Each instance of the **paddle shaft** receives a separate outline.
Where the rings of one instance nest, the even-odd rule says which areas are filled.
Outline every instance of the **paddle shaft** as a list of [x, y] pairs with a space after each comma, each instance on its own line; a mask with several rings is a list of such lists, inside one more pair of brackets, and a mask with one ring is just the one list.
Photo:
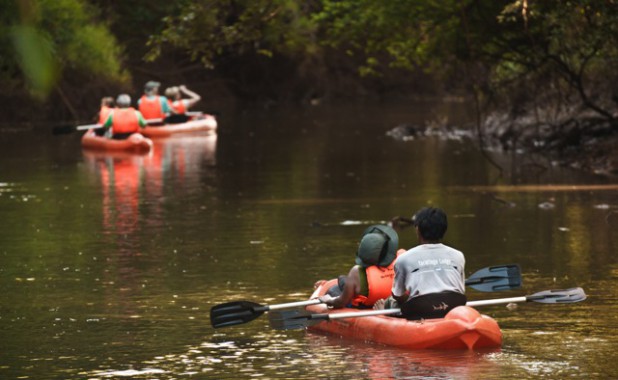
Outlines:
[[[310, 319], [337, 319], [355, 317], [359, 317], [383, 315], [399, 314], [401, 310], [397, 308], [391, 309], [365, 311], [357, 312], [359, 311], [350, 312], [314, 314], [311, 315]], [[490, 300], [470, 301], [465, 304], [471, 307], [493, 305], [509, 303], [524, 302], [528, 301], [526, 296], [516, 297], [497, 299]]]
[[[388, 309], [365, 311], [361, 311], [334, 313], [319, 313], [308, 315], [306, 319], [317, 320], [327, 320], [347, 318], [362, 317], [384, 315], [400, 314], [401, 309], [397, 308]], [[498, 299], [491, 300], [471, 301], [466, 303], [466, 306], [474, 307], [477, 306], [494, 305], [499, 304], [521, 302], [526, 302], [528, 298], [524, 297], [517, 297]]]
[[[80, 131], [85, 130], [102, 128], [104, 126], [101, 124], [96, 124], [80, 125], [76, 127], [75, 128], [76, 131]], [[155, 123], [159, 123], [163, 122], [163, 119], [159, 118], [155, 118], [157, 119], [149, 119], [145, 120], [147, 124]]]
[[76, 131], [86, 130], [93, 129], [97, 129], [102, 127], [102, 124], [90, 124], [88, 125], [80, 125], [75, 128]]
[[[312, 305], [323, 303], [319, 299], [315, 298], [317, 299], [312, 299], [304, 301], [293, 302], [280, 304], [270, 305], [266, 305], [261, 308], [265, 309], [262, 311], [275, 310], [305, 306]], [[258, 309], [260, 308], [256, 308], [254, 309]], [[263, 310], [258, 310], [261, 311]]]
[[[488, 300], [469, 301], [465, 305], [472, 307], [493, 305], [526, 302], [533, 302], [550, 303], [558, 297], [566, 298], [555, 303], [579, 302], [586, 298], [585, 294], [581, 288], [574, 288], [569, 290], [547, 291], [536, 293], [532, 295]], [[316, 320], [320, 319], [327, 320], [346, 318], [398, 314], [402, 311], [399, 309], [386, 309], [382, 310], [377, 310], [354, 312], [331, 313], [311, 314], [304, 317], [311, 320]], [[569, 301], [569, 297], [573, 295], [577, 296]], [[555, 291], [555, 295], [551, 294]]]
[[470, 301], [466, 303], [466, 306], [474, 307], [481, 306], [495, 305], [500, 304], [511, 303], [526, 302], [530, 300], [525, 296], [521, 296], [519, 297], [504, 298], [500, 299], [486, 300]]

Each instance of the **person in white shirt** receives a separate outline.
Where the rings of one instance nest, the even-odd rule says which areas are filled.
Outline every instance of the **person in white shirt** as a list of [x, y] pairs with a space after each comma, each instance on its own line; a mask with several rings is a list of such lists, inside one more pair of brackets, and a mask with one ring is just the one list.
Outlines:
[[[430, 207], [420, 209], [414, 216], [413, 221], [418, 239], [420, 244], [404, 253], [397, 258], [394, 268], [395, 274], [392, 290], [392, 297], [401, 308], [403, 317], [408, 319], [439, 318], [455, 307], [466, 303], [465, 290], [465, 258], [462, 252], [443, 244], [442, 240], [447, 229], [447, 215], [442, 209]], [[385, 306], [378, 304], [378, 308]]]

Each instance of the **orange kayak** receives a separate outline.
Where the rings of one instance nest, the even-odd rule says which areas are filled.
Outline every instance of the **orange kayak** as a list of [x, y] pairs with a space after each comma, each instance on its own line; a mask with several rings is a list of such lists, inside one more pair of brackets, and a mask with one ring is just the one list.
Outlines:
[[147, 126], [141, 130], [143, 134], [148, 137], [167, 137], [172, 135], [196, 132], [202, 132], [206, 131], [211, 132], [215, 132], [217, 128], [217, 122], [214, 116], [206, 114], [200, 117], [190, 120], [184, 123], [174, 124], [168, 124], [160, 126]]
[[97, 136], [94, 132], [94, 130], [88, 130], [83, 136], [81, 142], [83, 149], [111, 152], [142, 153], [147, 153], [151, 150], [153, 145], [152, 140], [143, 136], [141, 133], [135, 133], [131, 135], [126, 139], [122, 140], [116, 140], [105, 137]]
[[[502, 333], [496, 321], [472, 308], [467, 306], [459, 306], [450, 311], [444, 318], [415, 321], [381, 315], [350, 318], [330, 319], [308, 327], [309, 330], [318, 331], [363, 341], [368, 341], [405, 349], [466, 349], [470, 350], [486, 348], [500, 348], [502, 343]], [[306, 310], [312, 313], [324, 313], [361, 312], [366, 310], [348, 308], [340, 309], [330, 309], [324, 304], [306, 306]], [[336, 284], [338, 280], [331, 280], [316, 289], [311, 298], [315, 298], [325, 294], [330, 287]]]

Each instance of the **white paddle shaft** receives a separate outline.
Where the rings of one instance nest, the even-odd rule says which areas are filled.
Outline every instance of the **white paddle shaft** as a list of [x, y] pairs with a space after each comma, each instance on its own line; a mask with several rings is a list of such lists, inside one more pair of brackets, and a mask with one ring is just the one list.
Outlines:
[[523, 296], [519, 296], [521, 297], [504, 298], [500, 299], [484, 300], [472, 301], [466, 303], [466, 305], [471, 307], [482, 306], [502, 304], [508, 303], [527, 302], [527, 297]]
[[[329, 319], [336, 319], [356, 317], [397, 314], [402, 311], [399, 309], [385, 309], [381, 310], [375, 310], [355, 312], [351, 312], [333, 313], [329, 314]], [[495, 305], [500, 304], [522, 302], [526, 302], [527, 298], [524, 296], [520, 296], [522, 297], [517, 297], [487, 300], [471, 301], [466, 303], [466, 306], [474, 307], [479, 306]]]
[[287, 303], [273, 305], [269, 305], [268, 308], [270, 310], [274, 310], [290, 308], [312, 305], [322, 303], [319, 299], [315, 298], [317, 299], [312, 299], [304, 301], [302, 301]]

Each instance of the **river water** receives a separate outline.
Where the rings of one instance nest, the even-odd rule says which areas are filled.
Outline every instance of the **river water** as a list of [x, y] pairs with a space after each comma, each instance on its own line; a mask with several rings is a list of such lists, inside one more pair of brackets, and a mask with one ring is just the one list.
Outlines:
[[[459, 123], [468, 117], [462, 104], [416, 104], [401, 106], [364, 105], [276, 110], [229, 111], [219, 117], [219, 135], [198, 135], [157, 141], [153, 153], [145, 156], [113, 156], [82, 152], [78, 135], [53, 136], [47, 131], [4, 131], [0, 136], [0, 379], [247, 379], [251, 378], [278, 379], [433, 379], [618, 378], [615, 356], [618, 351], [618, 263], [618, 181], [554, 167], [542, 159], [526, 155], [490, 153], [501, 169], [490, 163], [469, 139], [426, 137], [403, 142], [384, 135], [400, 122], [418, 123], [433, 118]], [[470, 300], [519, 296], [545, 290], [581, 286], [590, 297], [583, 303], [556, 305], [525, 303], [511, 311], [503, 306], [484, 306], [482, 312], [495, 318], [503, 329], [503, 348], [486, 352], [405, 351], [298, 330], [272, 330], [265, 315], [247, 324], [214, 330], [210, 325], [209, 309], [216, 304], [240, 299], [269, 304], [307, 299], [314, 282], [348, 272], [362, 232], [368, 225], [411, 214], [427, 204], [443, 207], [450, 217], [445, 242], [466, 253], [468, 275], [485, 266], [515, 263], [521, 264], [524, 286], [520, 290], [498, 293], [467, 292]], [[400, 233], [400, 246], [410, 247], [417, 243], [412, 229]]]

